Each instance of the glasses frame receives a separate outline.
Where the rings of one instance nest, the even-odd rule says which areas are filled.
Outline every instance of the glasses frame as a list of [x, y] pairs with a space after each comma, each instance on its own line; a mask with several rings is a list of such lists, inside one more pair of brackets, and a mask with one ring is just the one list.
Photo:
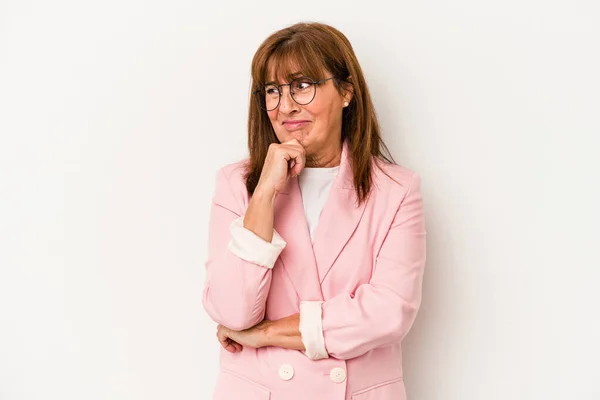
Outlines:
[[[308, 105], [313, 101], [316, 96], [317, 88], [320, 84], [332, 79], [336, 79], [336, 75], [331, 77], [322, 79], [318, 81], [314, 81], [312, 78], [305, 76], [300, 76], [302, 77], [295, 78], [288, 83], [279, 85], [271, 84], [277, 87], [279, 93], [277, 105], [271, 109], [266, 108], [266, 100], [264, 108], [260, 97], [256, 97], [260, 108], [267, 111], [272, 111], [278, 108], [281, 102], [283, 92], [281, 88], [284, 86], [290, 86], [290, 96], [294, 102], [300, 105]], [[300, 103], [295, 99], [292, 91], [291, 90], [291, 86], [293, 82], [301, 79], [310, 80], [314, 86], [313, 96], [312, 96], [311, 100], [306, 103]], [[262, 90], [263, 92], [266, 85], [261, 85], [259, 88], [252, 92], [252, 94], [260, 96]]]

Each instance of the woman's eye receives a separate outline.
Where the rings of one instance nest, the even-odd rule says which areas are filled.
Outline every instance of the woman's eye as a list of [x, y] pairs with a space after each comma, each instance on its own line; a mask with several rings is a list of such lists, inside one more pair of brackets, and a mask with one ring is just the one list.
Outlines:
[[271, 88], [266, 88], [265, 93], [268, 95], [277, 95], [278, 93], [278, 89], [274, 87], [269, 87]]
[[297, 82], [296, 84], [295, 82], [294, 89], [297, 90], [305, 90], [309, 88], [310, 88], [311, 84], [310, 82]]

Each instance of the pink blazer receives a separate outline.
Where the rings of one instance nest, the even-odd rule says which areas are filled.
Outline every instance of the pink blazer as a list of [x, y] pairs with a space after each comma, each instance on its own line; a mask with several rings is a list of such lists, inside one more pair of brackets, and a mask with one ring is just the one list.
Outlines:
[[301, 300], [322, 301], [322, 333], [329, 358], [312, 360], [303, 352], [276, 347], [248, 348], [233, 354], [221, 349], [219, 377], [214, 392], [215, 400], [405, 400], [406, 396], [403, 378], [401, 342], [414, 322], [421, 299], [422, 280], [426, 257], [426, 232], [419, 174], [401, 166], [384, 164], [384, 168], [393, 180], [374, 167], [374, 189], [367, 202], [357, 206], [348, 154], [348, 145], [344, 143], [340, 167], [317, 226], [313, 247], [308, 230], [298, 180], [292, 178], [275, 200], [274, 228], [287, 243], [271, 269], [244, 260], [228, 250], [231, 222], [245, 213], [249, 199], [242, 177], [244, 160], [227, 166], [218, 171], [210, 218], [208, 257], [206, 263], [207, 275], [203, 299], [204, 308], [214, 321], [236, 330], [248, 328], [265, 318], [272, 320], [298, 313]]

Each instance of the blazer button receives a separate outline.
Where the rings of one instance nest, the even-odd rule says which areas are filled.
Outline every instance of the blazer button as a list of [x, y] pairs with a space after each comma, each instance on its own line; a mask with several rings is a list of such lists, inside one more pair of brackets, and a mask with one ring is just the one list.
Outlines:
[[284, 364], [279, 367], [278, 373], [280, 378], [284, 380], [289, 380], [293, 377], [294, 373], [294, 370], [292, 366], [287, 364]]
[[333, 368], [330, 372], [330, 377], [333, 382], [338, 383], [342, 383], [346, 378], [346, 373], [344, 369], [337, 367]]

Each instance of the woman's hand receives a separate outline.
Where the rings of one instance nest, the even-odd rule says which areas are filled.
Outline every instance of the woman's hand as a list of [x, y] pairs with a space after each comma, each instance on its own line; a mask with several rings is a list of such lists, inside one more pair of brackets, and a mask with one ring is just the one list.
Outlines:
[[263, 347], [267, 345], [267, 338], [266, 329], [270, 321], [264, 320], [262, 322], [251, 328], [241, 331], [234, 331], [222, 325], [218, 325], [217, 330], [217, 338], [224, 349], [232, 353], [235, 353], [242, 350], [244, 346], [255, 348]]
[[279, 193], [285, 186], [290, 176], [297, 176], [306, 164], [306, 153], [304, 148], [298, 140], [294, 139], [280, 144], [272, 143], [269, 147], [259, 180], [245, 212], [243, 226], [267, 242], [272, 242], [274, 227], [274, 202]]
[[235, 353], [242, 350], [242, 345], [236, 342], [227, 335], [232, 331], [228, 328], [227, 328], [222, 325], [218, 325], [217, 329], [217, 333], [216, 335], [222, 347], [226, 350], [232, 353]]
[[306, 153], [304, 148], [296, 138], [279, 144], [275, 143], [270, 144], [258, 184], [256, 189], [270, 192], [279, 193], [285, 186], [290, 176], [294, 177], [300, 174], [306, 163]]

